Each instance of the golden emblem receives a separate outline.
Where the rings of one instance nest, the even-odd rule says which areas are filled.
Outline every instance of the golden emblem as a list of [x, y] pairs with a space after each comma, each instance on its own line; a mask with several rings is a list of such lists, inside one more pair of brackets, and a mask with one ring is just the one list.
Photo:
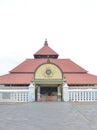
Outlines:
[[44, 77], [49, 78], [53, 77], [54, 73], [54, 71], [51, 66], [49, 67], [50, 66], [46, 67], [44, 67], [46, 68], [42, 70], [42, 73]]

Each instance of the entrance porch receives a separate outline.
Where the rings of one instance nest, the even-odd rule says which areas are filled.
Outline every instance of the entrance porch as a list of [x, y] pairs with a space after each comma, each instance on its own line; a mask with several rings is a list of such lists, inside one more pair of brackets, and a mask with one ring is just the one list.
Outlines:
[[50, 87], [46, 86], [38, 86], [36, 89], [36, 101], [47, 101], [45, 102], [50, 101], [50, 102], [57, 101], [61, 101], [62, 99], [62, 87], [60, 86], [48, 86]]

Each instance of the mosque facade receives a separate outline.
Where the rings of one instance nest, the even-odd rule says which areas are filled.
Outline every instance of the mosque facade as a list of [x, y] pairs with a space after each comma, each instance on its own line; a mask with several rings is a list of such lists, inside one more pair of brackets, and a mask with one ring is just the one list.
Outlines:
[[9, 94], [8, 91], [14, 91], [14, 92], [12, 96], [14, 96], [11, 98], [15, 98], [15, 90], [21, 91], [28, 90], [29, 90], [28, 95], [28, 101], [69, 101], [69, 91], [75, 90], [75, 91], [79, 89], [80, 90], [84, 90], [88, 89], [95, 90], [97, 89], [97, 76], [90, 74], [83, 68], [74, 62], [70, 59], [62, 59], [58, 58], [59, 54], [55, 52], [52, 48], [49, 47], [47, 40], [45, 40], [44, 46], [37, 51], [34, 55], [34, 58], [32, 59], [27, 59], [21, 63], [13, 69], [7, 74], [0, 76], [0, 98], [6, 100], [7, 98], [10, 99], [10, 92]]

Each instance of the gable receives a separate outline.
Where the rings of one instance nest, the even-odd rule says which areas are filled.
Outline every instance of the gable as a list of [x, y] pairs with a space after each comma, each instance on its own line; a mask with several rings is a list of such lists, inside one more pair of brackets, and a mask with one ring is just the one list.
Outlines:
[[47, 64], [41, 64], [43, 65], [39, 66], [35, 72], [35, 77], [33, 78], [38, 79], [62, 79], [63, 77], [62, 71], [61, 71], [59, 67], [55, 65], [50, 63], [45, 63]]

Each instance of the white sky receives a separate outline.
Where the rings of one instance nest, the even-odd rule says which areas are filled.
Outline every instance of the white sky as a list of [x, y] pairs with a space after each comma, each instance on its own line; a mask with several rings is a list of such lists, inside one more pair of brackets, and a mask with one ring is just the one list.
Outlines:
[[28, 58], [33, 58], [33, 54], [37, 51], [43, 46], [45, 38], [49, 39], [48, 40], [49, 46], [57, 52], [60, 56], [59, 58], [69, 58], [82, 67], [91, 73], [97, 75], [97, 46], [96, 48], [97, 40], [97, 0], [0, 0], [0, 75], [5, 74], [9, 71]]

